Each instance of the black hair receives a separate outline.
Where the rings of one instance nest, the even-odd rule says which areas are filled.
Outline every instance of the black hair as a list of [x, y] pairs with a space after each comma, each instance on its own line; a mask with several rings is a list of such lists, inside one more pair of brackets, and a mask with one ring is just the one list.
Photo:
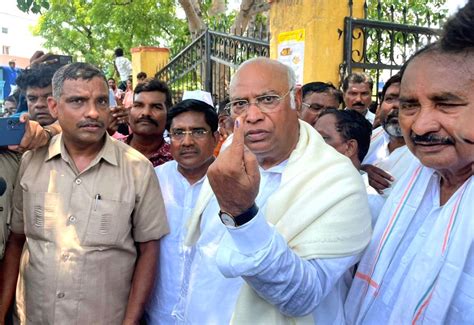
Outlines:
[[386, 92], [388, 89], [392, 84], [401, 83], [401, 75], [398, 73], [389, 78], [385, 83], [382, 90], [380, 98], [380, 102], [383, 102]]
[[474, 1], [471, 0], [445, 23], [440, 43], [442, 50], [448, 52], [462, 52], [468, 50], [472, 52], [474, 49]]
[[121, 48], [116, 48], [114, 52], [116, 57], [120, 57], [124, 55], [123, 49]]
[[41, 67], [24, 70], [18, 77], [16, 80], [17, 85], [22, 91], [26, 92], [27, 88], [31, 87], [32, 88], [45, 88], [51, 85], [52, 83], [53, 76], [57, 69], [49, 66], [43, 66]]
[[15, 103], [16, 106], [17, 103], [17, 99], [14, 97], [16, 96], [10, 95], [4, 99], [4, 102], [8, 102], [7, 101]]
[[343, 101], [343, 97], [342, 92], [335, 87], [332, 83], [316, 82], [312, 82], [305, 84], [302, 88], [302, 95], [303, 99], [306, 95], [313, 93], [327, 93], [333, 96], [337, 101], [340, 105]]
[[151, 79], [144, 82], [145, 83], [140, 83], [135, 87], [134, 92], [134, 96], [142, 92], [159, 92], [164, 93], [166, 97], [165, 102], [166, 108], [169, 109], [172, 105], [172, 95], [171, 91], [166, 83], [160, 80], [156, 79]]
[[76, 80], [81, 79], [86, 80], [90, 80], [96, 77], [101, 78], [104, 82], [108, 89], [107, 80], [103, 72], [95, 66], [91, 64], [87, 63], [80, 62], [76, 62], [65, 65], [58, 69], [54, 75], [52, 81], [52, 85], [53, 97], [57, 99], [61, 96], [64, 83], [67, 80]]
[[360, 162], [362, 162], [368, 151], [370, 144], [372, 129], [371, 123], [361, 114], [352, 110], [339, 110], [330, 108], [322, 111], [319, 117], [320, 118], [325, 115], [331, 114], [335, 116], [336, 120], [336, 129], [346, 141], [353, 139], [357, 141], [358, 145], [358, 158]]
[[210, 126], [212, 132], [217, 131], [218, 125], [218, 116], [216, 111], [214, 107], [202, 101], [194, 99], [186, 99], [177, 104], [171, 108], [168, 112], [167, 116], [166, 129], [169, 131], [174, 118], [179, 115], [186, 112], [200, 112], [204, 114], [205, 119], [206, 123]]
[[226, 110], [226, 106], [230, 101], [229, 97], [226, 97], [225, 99], [220, 102], [219, 101], [218, 108], [218, 115], [229, 115], [229, 113], [227, 109]]
[[147, 74], [144, 72], [139, 72], [136, 77], [138, 78], [136, 79], [145, 79], [147, 78]]
[[373, 81], [371, 77], [365, 73], [361, 72], [354, 72], [356, 73], [352, 73], [349, 75], [343, 80], [342, 87], [343, 92], [347, 91], [349, 87], [349, 83], [356, 83], [354, 84], [367, 83], [369, 86], [370, 90], [372, 90], [373, 86]]

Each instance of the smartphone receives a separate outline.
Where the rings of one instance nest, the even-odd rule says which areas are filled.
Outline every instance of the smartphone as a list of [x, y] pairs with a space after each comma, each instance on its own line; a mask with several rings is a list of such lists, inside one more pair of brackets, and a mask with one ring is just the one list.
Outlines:
[[54, 55], [50, 55], [46, 61], [42, 62], [43, 65], [46, 65], [55, 69], [59, 69], [61, 67], [70, 63], [72, 63], [72, 56], [64, 55], [60, 55], [52, 54]]
[[0, 118], [0, 146], [16, 145], [20, 144], [21, 141], [25, 132], [25, 123], [21, 123], [19, 120], [19, 117], [6, 117], [4, 118]]

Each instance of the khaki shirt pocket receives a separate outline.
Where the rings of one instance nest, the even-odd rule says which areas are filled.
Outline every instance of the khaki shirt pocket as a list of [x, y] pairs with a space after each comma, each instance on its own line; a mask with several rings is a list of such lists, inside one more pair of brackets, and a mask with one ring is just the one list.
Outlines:
[[43, 192], [37, 193], [23, 192], [24, 202], [26, 209], [24, 216], [25, 222], [25, 235], [30, 238], [42, 240], [52, 240], [56, 223], [58, 219], [59, 207], [59, 193], [51, 193]]
[[96, 202], [94, 201], [87, 228], [84, 244], [88, 246], [114, 246], [122, 235], [131, 230], [131, 213], [129, 208], [130, 204], [118, 201], [105, 199], [101, 199]]

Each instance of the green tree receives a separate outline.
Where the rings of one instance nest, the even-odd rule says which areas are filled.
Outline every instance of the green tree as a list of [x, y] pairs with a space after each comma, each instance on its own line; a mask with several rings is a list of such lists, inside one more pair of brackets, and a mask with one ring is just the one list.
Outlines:
[[[446, 0], [368, 0], [366, 3], [366, 11], [367, 19], [390, 22], [398, 24], [417, 26], [421, 27], [440, 28], [446, 19], [447, 11], [444, 7]], [[431, 42], [436, 40], [436, 36], [426, 35], [420, 35], [406, 31], [394, 31], [390, 29], [367, 28], [364, 33], [366, 48], [363, 58], [359, 52], [354, 57], [355, 60], [367, 63], [381, 63], [389, 65], [401, 65], [418, 49]], [[373, 78], [378, 80], [379, 76], [382, 71], [373, 69], [367, 71]], [[357, 29], [355, 33], [357, 35], [359, 31]]]
[[389, 21], [404, 24], [429, 27], [435, 27], [439, 28], [441, 24], [446, 20], [447, 10], [443, 8], [447, 0], [372, 0], [367, 2], [367, 15], [369, 19], [376, 20]]
[[175, 17], [175, 5], [173, 0], [143, 0], [139, 1], [127, 0], [94, 0], [52, 0], [46, 1], [24, 0], [18, 0], [18, 7], [23, 10], [41, 12], [41, 16], [34, 32], [46, 40], [45, 47], [102, 66], [111, 61], [114, 48], [121, 47], [126, 51], [134, 46], [160, 46], [163, 41], [175, 40], [186, 35], [186, 22]]

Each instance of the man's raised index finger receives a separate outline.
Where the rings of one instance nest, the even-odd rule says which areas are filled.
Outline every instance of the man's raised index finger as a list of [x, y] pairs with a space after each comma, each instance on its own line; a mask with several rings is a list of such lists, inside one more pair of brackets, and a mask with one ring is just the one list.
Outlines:
[[244, 136], [245, 138], [243, 123], [243, 118], [241, 117], [237, 117], [234, 123], [234, 131], [231, 146], [230, 144], [230, 149], [232, 152], [234, 157], [235, 156], [239, 156], [243, 157], [244, 151]]

